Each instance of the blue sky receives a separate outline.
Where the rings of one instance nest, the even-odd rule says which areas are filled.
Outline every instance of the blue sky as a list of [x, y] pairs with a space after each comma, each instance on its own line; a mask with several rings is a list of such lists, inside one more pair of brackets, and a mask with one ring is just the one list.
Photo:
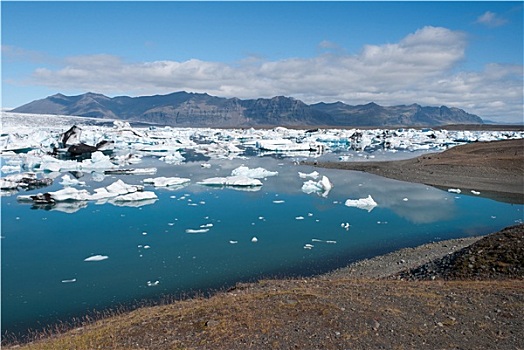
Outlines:
[[166, 2], [47, 2], [1, 1], [2, 34], [2, 107], [14, 107], [57, 93], [76, 95], [91, 91], [111, 96], [126, 95], [134, 96], [160, 94], [183, 90], [225, 97], [253, 98], [283, 95], [300, 99], [307, 103], [342, 101], [349, 104], [374, 102], [384, 105], [411, 104], [455, 106], [490, 120], [514, 122], [523, 121], [523, 2], [414, 2]]

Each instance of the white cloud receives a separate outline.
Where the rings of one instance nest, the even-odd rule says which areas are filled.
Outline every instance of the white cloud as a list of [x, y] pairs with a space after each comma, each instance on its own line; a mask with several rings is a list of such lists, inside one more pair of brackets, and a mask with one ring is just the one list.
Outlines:
[[487, 26], [490, 27], [496, 27], [501, 26], [507, 23], [507, 20], [494, 13], [490, 11], [488, 11], [483, 14], [477, 18], [476, 23], [482, 24]]
[[[505, 120], [522, 118], [522, 66], [513, 66], [493, 64], [478, 72], [454, 72], [465, 57], [467, 38], [464, 33], [438, 27], [424, 27], [409, 35], [398, 42], [381, 45], [366, 45], [358, 54], [326, 53], [310, 58], [291, 58], [273, 61], [250, 57], [235, 64], [205, 61], [194, 59], [183, 61], [126, 62], [121, 58], [109, 55], [99, 55], [68, 57], [60, 69], [39, 68], [32, 73], [34, 82], [66, 93], [68, 89], [75, 91], [92, 91], [113, 95], [140, 95], [159, 94], [182, 90], [207, 93], [223, 97], [255, 98], [282, 95], [291, 96], [309, 103], [342, 101], [349, 104], [367, 103], [371, 101], [385, 105], [417, 103], [421, 104], [455, 106], [489, 119], [500, 117]], [[332, 43], [324, 42], [320, 46], [325, 48], [334, 47]]]

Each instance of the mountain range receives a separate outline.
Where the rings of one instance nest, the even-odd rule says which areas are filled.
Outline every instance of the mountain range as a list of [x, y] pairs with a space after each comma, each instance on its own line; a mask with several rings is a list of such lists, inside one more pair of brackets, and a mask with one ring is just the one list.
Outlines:
[[311, 126], [434, 126], [450, 124], [483, 124], [482, 119], [476, 115], [468, 113], [461, 109], [443, 106], [439, 107], [424, 107], [417, 104], [393, 106], [381, 106], [373, 102], [363, 105], [352, 106], [341, 102], [308, 104], [293, 98], [281, 96], [270, 98], [246, 99], [217, 97], [202, 93], [190, 93], [182, 91], [164, 95], [132, 97], [126, 96], [108, 97], [104, 95], [91, 92], [75, 96], [68, 96], [57, 94], [15, 108], [12, 112], [42, 114], [54, 114], [125, 120], [131, 122], [146, 122], [172, 126], [195, 127], [238, 127]]

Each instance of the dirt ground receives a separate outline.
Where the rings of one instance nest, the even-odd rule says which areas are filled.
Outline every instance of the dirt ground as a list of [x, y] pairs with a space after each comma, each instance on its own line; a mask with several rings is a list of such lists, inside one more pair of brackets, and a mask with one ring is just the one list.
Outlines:
[[[38, 334], [30, 344], [3, 344], [5, 348], [34, 349], [524, 349], [524, 224], [520, 223], [482, 238], [477, 237], [439, 242], [402, 250], [383, 256], [358, 262], [325, 275], [308, 278], [270, 280], [239, 284], [229, 290], [219, 292], [208, 298], [200, 297], [120, 313], [96, 321], [88, 320], [66, 332]], [[337, 164], [337, 167], [373, 172], [380, 175], [441, 186], [492, 192], [517, 201], [522, 199], [524, 140], [460, 146], [442, 153], [399, 162]]]

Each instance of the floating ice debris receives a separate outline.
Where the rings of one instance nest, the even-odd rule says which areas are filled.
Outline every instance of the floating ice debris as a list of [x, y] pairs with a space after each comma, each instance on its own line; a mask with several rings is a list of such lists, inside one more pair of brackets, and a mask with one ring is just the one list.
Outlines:
[[65, 283], [73, 283], [77, 281], [76, 278], [72, 278], [74, 279], [69, 279], [63, 280], [60, 282]]
[[326, 176], [324, 176], [317, 182], [316, 182], [312, 180], [305, 181], [302, 187], [302, 191], [307, 194], [316, 193], [317, 193], [324, 197], [327, 197], [329, 193], [333, 186], [333, 185], [330, 181]]
[[51, 178], [46, 178], [38, 179], [36, 173], [26, 173], [9, 175], [4, 177], [0, 179], [0, 188], [4, 190], [25, 189], [31, 189], [49, 186], [54, 182]]
[[104, 174], [109, 175], [152, 175], [156, 174], [157, 170], [157, 168], [152, 167], [150, 168], [142, 168], [124, 169], [120, 169], [108, 170], [104, 171]]
[[77, 180], [79, 179], [71, 178], [69, 175], [65, 174], [67, 175], [62, 176], [62, 180], [60, 183], [61, 185], [66, 186], [85, 186], [86, 184], [85, 182], [81, 181]]
[[247, 187], [251, 187], [262, 186], [262, 182], [260, 180], [247, 177], [243, 176], [231, 176], [227, 177], [219, 177], [209, 178], [198, 182], [198, 184], [210, 186], [232, 186]]
[[139, 185], [130, 185], [125, 183], [119, 179], [107, 187], [95, 189], [95, 193], [91, 195], [91, 200], [97, 200], [115, 197], [143, 190], [143, 186]]
[[449, 191], [447, 192], [454, 193], [460, 194], [461, 192], [461, 190], [459, 189], [455, 189], [451, 188], [447, 190]]
[[173, 177], [157, 177], [155, 178], [148, 178], [143, 180], [144, 183], [153, 184], [153, 186], [158, 187], [176, 186], [180, 186], [184, 184], [186, 184], [191, 181], [191, 180], [187, 178]]
[[410, 199], [406, 198], [403, 198], [403, 201], [408, 201]]
[[161, 281], [157, 280], [153, 282], [149, 281], [147, 281], [147, 286], [150, 287], [157, 286], [160, 282]]
[[127, 194], [118, 196], [113, 199], [114, 202], [122, 202], [139, 201], [150, 200], [157, 199], [158, 198], [154, 192], [146, 191], [141, 192], [129, 193]]
[[345, 201], [345, 205], [349, 207], [355, 207], [361, 209], [367, 210], [369, 213], [375, 206], [376, 208], [377, 204], [369, 194], [367, 198], [362, 198], [354, 200], [349, 199]]
[[149, 249], [152, 248], [148, 245], [144, 245], [143, 248], [145, 249]]
[[304, 246], [304, 250], [305, 249], [311, 250], [314, 246], [315, 245], [309, 244], [305, 244]]
[[18, 172], [21, 170], [20, 165], [5, 165], [0, 168], [0, 169], [3, 173], [7, 174], [8, 173]]
[[283, 200], [273, 200], [273, 203], [276, 204], [281, 204], [286, 202]]
[[257, 237], [253, 237], [251, 240], [251, 242], [255, 243], [259, 241], [258, 240]]
[[185, 232], [189, 234], [194, 234], [207, 233], [209, 230], [209, 228], [203, 228], [199, 229], [186, 229]]
[[351, 226], [350, 223], [346, 222], [348, 223], [342, 223], [341, 226], [343, 228], [346, 230], [349, 230], [350, 226]]
[[298, 216], [294, 218], [297, 220], [304, 220], [304, 217], [302, 216]]
[[480, 195], [480, 192], [479, 191], [471, 190], [471, 193], [475, 195]]
[[308, 178], [308, 177], [313, 179], [317, 179], [320, 174], [316, 171], [314, 171], [308, 174], [300, 172], [298, 172], [300, 178]]
[[101, 255], [94, 255], [89, 257], [85, 259], [84, 260], [84, 261], [89, 262], [101, 261], [109, 258], [107, 257], [109, 256]]
[[159, 158], [159, 160], [163, 161], [168, 164], [174, 165], [183, 163], [185, 160], [184, 156], [179, 152], [177, 151], [164, 156]]
[[147, 232], [142, 232], [142, 235], [147, 235]]
[[211, 164], [207, 163], [202, 163], [201, 166], [203, 168], [211, 168]]
[[229, 243], [232, 244], [237, 244], [238, 242], [239, 241], [230, 240]]
[[200, 225], [200, 228], [208, 228], [213, 227], [213, 224], [212, 223], [208, 223], [206, 224]]
[[240, 166], [232, 171], [231, 174], [233, 176], [241, 176], [254, 179], [258, 179], [268, 177], [274, 176], [278, 175], [278, 172], [272, 172], [260, 167], [252, 169], [251, 169], [246, 166]]

